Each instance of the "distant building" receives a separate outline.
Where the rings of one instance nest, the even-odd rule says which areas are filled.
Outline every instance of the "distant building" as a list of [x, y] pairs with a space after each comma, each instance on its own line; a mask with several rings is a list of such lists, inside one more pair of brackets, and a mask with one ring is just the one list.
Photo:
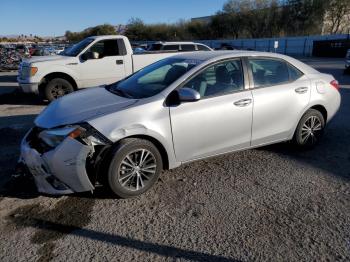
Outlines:
[[202, 16], [204, 17], [191, 18], [191, 22], [199, 22], [203, 23], [208, 24], [210, 23], [213, 17], [214, 16]]

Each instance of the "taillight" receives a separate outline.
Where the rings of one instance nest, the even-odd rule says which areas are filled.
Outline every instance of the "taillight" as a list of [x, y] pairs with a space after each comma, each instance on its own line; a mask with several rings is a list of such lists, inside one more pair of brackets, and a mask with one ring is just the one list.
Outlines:
[[338, 91], [340, 87], [338, 81], [336, 80], [334, 80], [330, 82], [330, 85], [337, 89]]

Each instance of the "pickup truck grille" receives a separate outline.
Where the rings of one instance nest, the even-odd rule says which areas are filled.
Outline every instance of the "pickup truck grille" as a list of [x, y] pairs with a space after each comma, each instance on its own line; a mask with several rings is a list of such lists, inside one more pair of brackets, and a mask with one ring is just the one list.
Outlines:
[[23, 79], [27, 79], [29, 77], [29, 73], [30, 69], [29, 66], [25, 65], [20, 65], [18, 73], [19, 74], [19, 78], [25, 80]]

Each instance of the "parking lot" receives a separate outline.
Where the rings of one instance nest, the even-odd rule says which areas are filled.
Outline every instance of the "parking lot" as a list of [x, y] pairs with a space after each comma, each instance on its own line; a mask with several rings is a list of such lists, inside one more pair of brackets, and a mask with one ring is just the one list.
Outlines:
[[35, 117], [46, 105], [35, 96], [19, 93], [16, 81], [16, 72], [0, 72], [0, 261], [87, 261], [249, 261], [254, 260], [277, 261], [350, 261], [350, 75], [343, 75], [344, 61], [340, 59], [301, 59], [322, 72], [333, 74], [341, 84], [342, 104], [340, 110], [328, 127], [324, 138], [319, 146], [309, 151], [297, 151], [287, 143], [234, 153], [188, 164], [173, 170], [164, 172], [154, 188], [142, 196], [127, 200], [115, 199], [99, 188], [92, 194], [88, 193], [59, 197], [38, 195], [30, 177], [17, 177], [13, 175], [18, 156], [20, 140], [32, 123]]

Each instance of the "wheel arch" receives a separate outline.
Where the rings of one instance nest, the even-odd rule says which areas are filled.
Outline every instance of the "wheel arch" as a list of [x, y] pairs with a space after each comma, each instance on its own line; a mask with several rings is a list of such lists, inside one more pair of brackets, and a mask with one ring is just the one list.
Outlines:
[[162, 143], [155, 138], [151, 136], [145, 135], [135, 135], [131, 136], [123, 138], [123, 139], [128, 138], [135, 138], [147, 140], [154, 144], [159, 151], [161, 155], [163, 164], [163, 168], [164, 170], [168, 170], [169, 168], [169, 159], [167, 150], [165, 148]]
[[61, 78], [66, 80], [71, 83], [75, 91], [76, 89], [77, 91], [78, 87], [76, 80], [73, 77], [66, 73], [60, 72], [54, 72], [46, 75], [42, 78], [39, 84], [39, 93], [42, 93], [43, 90], [49, 81], [55, 78]]
[[311, 107], [307, 110], [306, 111], [310, 110], [309, 109], [313, 109], [319, 111], [323, 116], [326, 123], [327, 121], [328, 113], [326, 109], [323, 105], [319, 104], [315, 104], [317, 105], [314, 105]]
[[327, 122], [328, 113], [324, 105], [322, 105], [318, 103], [311, 105], [304, 110], [299, 118], [295, 124], [293, 130], [289, 139], [292, 139], [294, 136], [297, 129], [297, 127], [300, 121], [304, 115], [308, 110], [313, 109], [319, 111], [323, 116], [326, 124]]

